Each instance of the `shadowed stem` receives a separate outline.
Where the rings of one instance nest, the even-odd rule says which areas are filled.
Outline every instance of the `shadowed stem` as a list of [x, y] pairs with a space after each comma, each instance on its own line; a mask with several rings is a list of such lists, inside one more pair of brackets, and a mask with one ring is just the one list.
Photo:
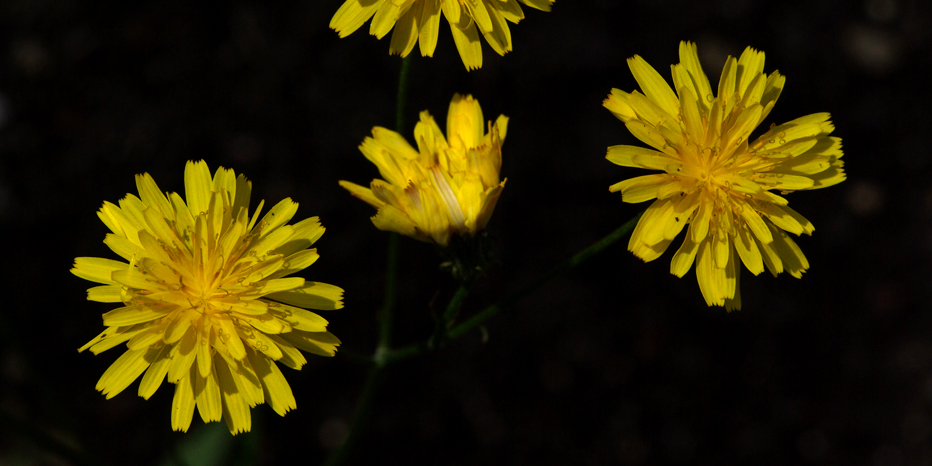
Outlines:
[[449, 339], [449, 333], [450, 325], [458, 313], [465, 299], [469, 293], [472, 282], [469, 280], [464, 280], [450, 301], [443, 315], [437, 320], [436, 324], [435, 333], [427, 343], [427, 348], [435, 350], [442, 348]]
[[[511, 294], [501, 301], [488, 307], [447, 332], [447, 339], [455, 339], [480, 326], [499, 313], [510, 308], [517, 302], [545, 284], [555, 277], [564, 273], [605, 249], [631, 232], [643, 213], [639, 214], [608, 235], [580, 252], [526, 286]], [[421, 343], [397, 349], [382, 355], [381, 365], [400, 361], [414, 357], [424, 353], [429, 349], [429, 344]]]
[[[344, 464], [355, 449], [365, 430], [372, 411], [385, 364], [383, 355], [390, 352], [393, 322], [392, 317], [397, 298], [397, 271], [399, 240], [399, 234], [391, 232], [389, 236], [387, 256], [385, 289], [383, 306], [380, 310], [377, 317], [379, 331], [378, 342], [367, 379], [359, 396], [347, 435], [340, 447], [327, 458], [324, 464], [331, 466]], [[408, 78], [413, 54], [402, 59], [399, 75], [396, 105], [396, 120], [395, 129], [397, 133], [403, 134], [405, 130], [405, 112], [407, 97]]]

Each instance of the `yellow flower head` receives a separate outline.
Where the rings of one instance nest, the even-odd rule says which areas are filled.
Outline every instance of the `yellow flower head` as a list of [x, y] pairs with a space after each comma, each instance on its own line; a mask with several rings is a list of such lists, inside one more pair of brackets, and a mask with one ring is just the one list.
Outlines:
[[631, 236], [628, 249], [646, 262], [658, 258], [687, 223], [690, 227], [672, 261], [670, 272], [681, 278], [698, 258], [696, 273], [706, 304], [740, 310], [738, 257], [755, 276], [767, 268], [774, 276], [784, 271], [799, 279], [810, 265], [800, 249], [785, 232], [811, 234], [815, 229], [809, 221], [787, 206], [787, 200], [770, 190], [782, 193], [833, 186], [845, 179], [840, 138], [828, 136], [834, 129], [827, 113], [811, 114], [774, 127], [750, 143], [749, 134], [766, 118], [784, 87], [785, 78], [778, 73], [764, 74], [764, 53], [748, 47], [738, 59], [728, 57], [715, 96], [699, 63], [695, 44], [682, 42], [679, 49], [680, 63], [672, 66], [675, 93], [657, 72], [637, 54], [627, 62], [643, 93], [614, 90], [602, 104], [623, 121], [634, 136], [654, 149], [621, 145], [608, 148], [607, 160], [619, 165], [657, 170], [661, 173], [637, 177], [612, 185], [609, 191], [622, 193], [624, 202], [636, 203], [657, 199], [646, 211]]
[[357, 197], [379, 209], [372, 220], [377, 228], [445, 246], [449, 243], [451, 233], [459, 235], [474, 235], [485, 228], [506, 181], [499, 181], [501, 162], [501, 148], [506, 135], [508, 118], [501, 114], [494, 124], [489, 121], [487, 134], [480, 104], [470, 96], [455, 94], [449, 108], [446, 139], [431, 114], [423, 110], [414, 131], [418, 149], [414, 149], [399, 133], [380, 127], [373, 128], [373, 137], [365, 138], [359, 150], [377, 166], [384, 180], [373, 180], [370, 189], [343, 180], [339, 184]]
[[437, 42], [441, 11], [447, 19], [460, 56], [468, 70], [480, 68], [482, 64], [482, 54], [479, 33], [483, 35], [491, 47], [501, 56], [512, 50], [511, 35], [507, 21], [517, 23], [525, 17], [519, 2], [543, 11], [549, 11], [554, 0], [347, 0], [331, 19], [330, 27], [338, 32], [341, 38], [348, 36], [374, 16], [370, 26], [370, 33], [380, 39], [393, 29], [389, 53], [407, 56], [418, 41], [422, 56], [433, 56]]
[[166, 377], [175, 387], [171, 419], [173, 430], [187, 431], [196, 406], [204, 423], [224, 419], [233, 434], [251, 430], [250, 407], [267, 402], [280, 416], [296, 406], [292, 392], [275, 361], [297, 370], [307, 361], [298, 349], [324, 356], [333, 356], [340, 341], [326, 330], [327, 320], [303, 308], [326, 310], [342, 308], [342, 288], [288, 276], [309, 266], [319, 258], [316, 249], [307, 249], [325, 232], [316, 216], [288, 226], [299, 205], [289, 199], [282, 200], [259, 220], [262, 201], [252, 216], [248, 215], [251, 183], [230, 169], [219, 168], [212, 178], [205, 162], [188, 162], [185, 169], [186, 202], [177, 193], [163, 194], [149, 174], [135, 176], [139, 197], [129, 194], [116, 205], [106, 202], [97, 214], [111, 231], [103, 242], [129, 263], [94, 257], [77, 257], [72, 274], [103, 285], [88, 289], [88, 300], [124, 305], [102, 315], [106, 330], [81, 348], [97, 354], [125, 342], [129, 349], [106, 370], [95, 387], [110, 399], [144, 373], [137, 393], [148, 400]]

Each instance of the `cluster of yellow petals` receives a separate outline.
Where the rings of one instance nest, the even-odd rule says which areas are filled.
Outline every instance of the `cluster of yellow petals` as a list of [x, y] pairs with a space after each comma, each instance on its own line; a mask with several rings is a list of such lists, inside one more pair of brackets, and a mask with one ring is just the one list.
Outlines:
[[[468, 70], [480, 68], [482, 64], [480, 33], [497, 54], [502, 55], [512, 50], [511, 35], [508, 22], [517, 23], [525, 17], [518, 0], [346, 0], [331, 19], [330, 26], [343, 38], [354, 32], [371, 18], [370, 33], [380, 39], [393, 29], [389, 53], [407, 56], [418, 42], [422, 56], [433, 56], [438, 37], [441, 11], [449, 23], [454, 41], [465, 66]], [[549, 11], [553, 0], [519, 0], [524, 4], [543, 11]]]
[[501, 114], [494, 123], [488, 121], [488, 133], [479, 102], [471, 97], [456, 94], [451, 102], [448, 112], [446, 138], [430, 113], [422, 111], [414, 132], [418, 149], [414, 149], [400, 134], [382, 127], [374, 127], [372, 137], [365, 138], [360, 148], [365, 157], [375, 164], [384, 180], [373, 180], [370, 189], [347, 181], [340, 181], [340, 185], [379, 210], [372, 220], [377, 228], [445, 246], [449, 243], [450, 235], [473, 235], [484, 229], [491, 216], [506, 180], [500, 181], [501, 149], [507, 130], [508, 118]]
[[845, 180], [840, 138], [828, 136], [834, 129], [827, 113], [809, 115], [775, 126], [750, 143], [749, 136], [771, 111], [784, 86], [785, 78], [778, 73], [764, 74], [764, 53], [748, 47], [738, 59], [728, 57], [715, 95], [699, 63], [695, 44], [682, 42], [679, 49], [680, 63], [672, 66], [675, 92], [652, 66], [636, 55], [627, 62], [643, 93], [614, 90], [602, 104], [624, 122], [631, 134], [654, 149], [624, 145], [609, 147], [607, 159], [619, 165], [660, 171], [611, 185], [611, 192], [622, 192], [624, 202], [636, 203], [656, 199], [640, 220], [629, 241], [629, 250], [646, 262], [658, 258], [688, 223], [690, 228], [672, 260], [671, 273], [681, 278], [696, 261], [696, 275], [706, 303], [740, 310], [738, 257], [755, 276], [766, 269], [775, 275], [785, 271], [798, 279], [810, 264], [787, 232], [812, 234], [814, 228], [810, 222], [787, 206], [787, 200], [778, 193], [829, 187]]
[[259, 219], [262, 204], [249, 216], [250, 182], [230, 169], [219, 168], [212, 178], [205, 162], [187, 162], [184, 175], [186, 202], [177, 193], [163, 194], [149, 174], [136, 175], [139, 197], [129, 194], [116, 205], [105, 201], [98, 215], [111, 231], [103, 242], [128, 262], [92, 257], [77, 257], [71, 273], [102, 285], [88, 289], [88, 300], [125, 305], [102, 315], [106, 330], [78, 350], [99, 353], [125, 342], [128, 350], [107, 369], [95, 387], [110, 399], [142, 375], [137, 394], [148, 400], [166, 378], [175, 385], [171, 422], [174, 430], [187, 431], [196, 407], [204, 423], [224, 419], [233, 434], [251, 430], [250, 408], [266, 402], [280, 415], [297, 406], [291, 389], [275, 362], [298, 370], [307, 362], [299, 349], [315, 354], [332, 357], [340, 341], [326, 330], [327, 320], [305, 309], [328, 310], [342, 308], [342, 288], [288, 276], [304, 269], [319, 259], [316, 249], [308, 249], [325, 231], [315, 216], [289, 226], [298, 204], [286, 198]]

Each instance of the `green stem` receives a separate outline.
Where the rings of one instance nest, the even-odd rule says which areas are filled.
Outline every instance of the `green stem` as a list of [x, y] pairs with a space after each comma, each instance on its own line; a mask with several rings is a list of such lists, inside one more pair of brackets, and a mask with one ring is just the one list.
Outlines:
[[386, 271], [385, 291], [383, 305], [378, 315], [379, 337], [376, 353], [387, 351], [390, 347], [393, 323], [392, 317], [397, 297], [397, 271], [399, 240], [399, 234], [390, 231], [389, 236]]
[[479, 326], [503, 310], [507, 309], [526, 296], [555, 277], [564, 273], [605, 249], [632, 231], [636, 225], [642, 214], [639, 214], [605, 237], [575, 255], [535, 281], [507, 297], [498, 303], [492, 305], [449, 331], [449, 338], [454, 339]]
[[463, 281], [448, 305], [444, 313], [437, 323], [434, 335], [428, 342], [427, 346], [432, 349], [438, 349], [444, 345], [448, 339], [448, 333], [450, 325], [462, 306], [463, 302], [468, 295], [471, 287], [471, 281]]
[[395, 128], [397, 133], [403, 135], [406, 128], [405, 122], [406, 120], [405, 116], [407, 99], [408, 81], [411, 63], [413, 55], [410, 54], [403, 58], [400, 69], [396, 105], [396, 124]]
[[[378, 343], [372, 360], [374, 364], [370, 368], [364, 385], [357, 402], [347, 435], [340, 447], [327, 458], [324, 464], [331, 466], [343, 465], [352, 453], [365, 431], [373, 410], [378, 389], [388, 359], [384, 356], [393, 352], [390, 350], [393, 323], [392, 316], [397, 299], [397, 279], [399, 235], [390, 232], [387, 257], [385, 291], [383, 305], [377, 316], [379, 330]], [[405, 112], [407, 97], [408, 78], [412, 59], [410, 54], [402, 59], [399, 75], [396, 108], [396, 132], [403, 134], [405, 130]]]
[[[447, 339], [455, 339], [480, 326], [499, 313], [511, 307], [517, 302], [552, 279], [580, 264], [592, 256], [600, 252], [627, 235], [632, 231], [643, 213], [639, 214], [608, 235], [575, 255], [528, 285], [510, 295], [498, 303], [492, 305], [447, 332]], [[428, 351], [432, 345], [421, 343], [393, 350], [380, 356], [379, 364], [385, 364], [392, 363], [415, 357]]]
[[328, 457], [324, 464], [328, 466], [335, 466], [344, 464], [353, 452], [363, 435], [374, 407], [374, 403], [384, 368], [383, 364], [376, 364], [370, 369], [367, 379], [357, 402], [356, 409], [351, 420], [350, 429], [341, 446]]

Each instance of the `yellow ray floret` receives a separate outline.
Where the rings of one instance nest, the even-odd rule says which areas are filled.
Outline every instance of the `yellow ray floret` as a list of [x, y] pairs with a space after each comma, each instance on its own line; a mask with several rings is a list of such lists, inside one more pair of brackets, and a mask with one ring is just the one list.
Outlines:
[[748, 47], [738, 59], [728, 57], [715, 93], [700, 65], [695, 44], [681, 41], [679, 52], [681, 62], [672, 66], [674, 89], [643, 59], [636, 55], [627, 62], [642, 92], [613, 89], [603, 105], [619, 118], [633, 135], [651, 148], [621, 145], [608, 148], [607, 159], [618, 165], [654, 170], [658, 173], [633, 178], [611, 185], [611, 192], [621, 192], [625, 202], [637, 203], [656, 199], [640, 220], [629, 241], [629, 250], [646, 262], [658, 258], [688, 223], [687, 234], [671, 262], [671, 273], [681, 277], [696, 263], [696, 274], [706, 303], [740, 310], [739, 271], [738, 258], [755, 276], [767, 268], [774, 276], [784, 271], [799, 279], [809, 267], [807, 259], [786, 232], [812, 234], [814, 226], [790, 207], [783, 196], [791, 191], [824, 188], [844, 181], [841, 139], [830, 135], [834, 129], [828, 113], [814, 113], [771, 128], [750, 142], [750, 135], [767, 117], [784, 88], [785, 78], [777, 72], [764, 74], [764, 53]]
[[306, 309], [327, 310], [342, 308], [342, 288], [290, 276], [317, 261], [317, 250], [310, 248], [324, 232], [316, 216], [287, 226], [297, 210], [297, 203], [285, 198], [259, 219], [263, 202], [249, 215], [251, 184], [244, 176], [220, 167], [212, 177], [205, 162], [187, 162], [184, 179], [186, 200], [175, 193], [163, 194], [149, 174], [136, 175], [139, 197], [129, 194], [116, 205], [106, 201], [97, 215], [111, 231], [104, 242], [127, 262], [91, 257], [77, 257], [71, 273], [102, 285], [88, 289], [88, 300], [124, 304], [102, 316], [106, 330], [82, 347], [96, 354], [126, 342], [128, 350], [106, 370], [96, 386], [109, 400], [141, 376], [138, 394], [147, 400], [166, 379], [175, 386], [171, 420], [173, 430], [187, 431], [196, 408], [204, 422], [224, 420], [232, 433], [247, 432], [251, 426], [250, 408], [266, 402], [281, 416], [296, 406], [294, 397], [276, 362], [297, 370], [307, 361], [299, 350], [332, 357], [341, 341], [326, 330], [327, 320]]
[[373, 128], [373, 137], [367, 137], [360, 147], [361, 152], [377, 166], [384, 180], [375, 179], [368, 188], [346, 181], [339, 184], [352, 194], [377, 208], [379, 212], [371, 219], [377, 228], [402, 234], [444, 246], [448, 244], [451, 234], [471, 236], [484, 229], [489, 220], [506, 181], [498, 179], [501, 166], [501, 148], [507, 132], [508, 117], [501, 115], [487, 126], [478, 102], [470, 96], [456, 94], [451, 103], [448, 111], [446, 138], [428, 111], [422, 111], [414, 132], [418, 148], [413, 148], [399, 133], [380, 127]]
[[508, 22], [517, 23], [525, 17], [519, 2], [539, 10], [548, 11], [554, 0], [346, 0], [330, 21], [330, 26], [343, 38], [354, 32], [372, 18], [369, 33], [380, 39], [393, 29], [389, 53], [407, 56], [418, 42], [422, 56], [433, 56], [437, 43], [441, 13], [447, 18], [456, 46], [465, 66], [469, 70], [482, 67], [481, 34], [497, 54], [502, 55], [512, 50], [511, 36]]

